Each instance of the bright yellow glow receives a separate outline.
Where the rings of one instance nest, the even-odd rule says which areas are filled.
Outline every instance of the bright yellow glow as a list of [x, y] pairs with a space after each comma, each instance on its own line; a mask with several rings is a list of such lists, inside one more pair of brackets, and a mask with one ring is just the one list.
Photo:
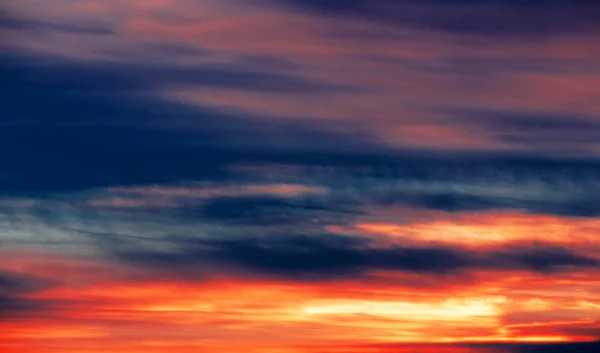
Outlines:
[[463, 321], [470, 320], [475, 317], [489, 317], [497, 315], [499, 312], [498, 304], [506, 303], [506, 299], [502, 297], [487, 299], [476, 299], [448, 300], [439, 304], [421, 303], [399, 302], [387, 302], [356, 300], [341, 300], [318, 303], [313, 303], [302, 307], [302, 312], [308, 315], [345, 315], [362, 314], [401, 319], [405, 320], [409, 319], [413, 320], [415, 319], [427, 321], [437, 320], [446, 321], [444, 320]]

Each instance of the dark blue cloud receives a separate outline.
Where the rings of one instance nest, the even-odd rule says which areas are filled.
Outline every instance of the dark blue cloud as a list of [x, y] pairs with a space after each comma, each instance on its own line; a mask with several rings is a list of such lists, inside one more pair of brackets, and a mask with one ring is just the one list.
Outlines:
[[[267, 225], [286, 224], [291, 224], [301, 221], [302, 215], [300, 212], [301, 207], [295, 206], [291, 203], [281, 199], [264, 197], [246, 197], [242, 198], [216, 198], [209, 201], [202, 208], [200, 218], [206, 220], [237, 224]], [[290, 213], [292, 206], [295, 209]]]
[[11, 294], [20, 294], [33, 292], [48, 288], [52, 286], [52, 281], [44, 280], [27, 275], [10, 271], [0, 270], [0, 292]]
[[53, 287], [57, 284], [52, 281], [41, 279], [27, 275], [3, 270], [0, 269], [0, 318], [17, 317], [22, 317], [30, 313], [37, 312], [46, 308], [48, 303], [44, 300], [28, 299], [25, 295]]
[[[171, 85], [182, 85], [188, 88], [222, 88], [280, 93], [323, 93], [348, 92], [352, 89], [327, 83], [314, 81], [297, 76], [247, 69], [240, 65], [215, 64], [187, 65], [152, 64], [143, 62], [93, 62], [71, 61], [51, 57], [41, 58], [26, 57], [18, 59], [23, 62], [4, 64], [3, 70], [11, 69], [23, 72], [30, 78], [29, 84], [32, 78], [39, 80], [35, 84], [44, 89], [78, 90], [125, 91], [136, 89], [163, 89]], [[173, 51], [172, 45], [169, 50]]]
[[512, 271], [529, 271], [539, 273], [553, 273], [571, 269], [594, 268], [599, 266], [598, 260], [574, 253], [569, 250], [543, 244], [531, 244], [527, 246], [502, 247], [479, 252], [459, 248], [439, 246], [421, 246], [379, 245], [366, 238], [324, 234], [302, 235], [245, 236], [219, 239], [211, 238], [170, 237], [168, 242], [172, 251], [137, 249], [116, 252], [121, 259], [138, 265], [165, 270], [191, 277], [203, 268], [209, 268], [213, 271], [229, 270], [294, 279], [326, 279], [334, 277], [365, 275], [371, 270], [383, 270], [429, 274], [458, 274], [471, 270], [490, 269]]
[[267, 68], [274, 69], [289, 70], [298, 69], [303, 67], [291, 60], [282, 57], [271, 55], [244, 55], [239, 57], [237, 61], [240, 65], [259, 68]]
[[195, 46], [189, 45], [170, 43], [166, 42], [162, 43], [138, 43], [122, 48], [116, 48], [104, 49], [100, 51], [101, 53], [118, 60], [131, 62], [135, 60], [143, 62], [146, 62], [154, 60], [159, 61], [163, 61], [172, 58], [205, 58], [214, 53], [210, 52], [212, 51], [202, 49]]
[[447, 191], [429, 192], [425, 190], [413, 192], [392, 192], [379, 196], [373, 198], [377, 204], [384, 205], [408, 205], [413, 207], [454, 212], [469, 211], [484, 211], [501, 208], [509, 207], [509, 205], [503, 205], [501, 201], [495, 200], [493, 196], [481, 196], [465, 194], [458, 192]]
[[6, 319], [13, 318], [22, 318], [30, 314], [35, 314], [47, 308], [45, 301], [41, 300], [22, 298], [1, 293], [0, 294], [0, 318]]
[[256, 152], [250, 152], [249, 148], [269, 150], [275, 146], [289, 145], [308, 146], [357, 144], [355, 139], [345, 142], [348, 138], [339, 133], [320, 130], [302, 122], [281, 124], [261, 123], [252, 118], [174, 103], [151, 96], [150, 91], [158, 82], [177, 82], [200, 83], [215, 86], [284, 91], [288, 89], [318, 89], [309, 84], [285, 78], [213, 67], [201, 69], [200, 72], [183, 71], [168, 73], [166, 68], [154, 71], [147, 68], [98, 66], [68, 62], [55, 58], [18, 58], [5, 55], [0, 68], [0, 93], [4, 102], [0, 116], [0, 158], [3, 164], [0, 174], [0, 193], [42, 190], [62, 190], [88, 188], [109, 185], [174, 182], [184, 179], [218, 178], [223, 176], [222, 167], [233, 162], [241, 162]]
[[595, 267], [599, 265], [598, 260], [576, 254], [562, 247], [550, 246], [546, 246], [542, 244], [532, 244], [524, 247], [509, 247], [498, 252], [496, 255], [500, 263], [511, 264], [516, 268], [523, 268], [537, 272], [553, 272], [564, 267]]
[[348, 218], [353, 215], [359, 214], [359, 210], [354, 210], [344, 205], [336, 205], [330, 200], [305, 197], [301, 198], [282, 198], [274, 196], [244, 196], [240, 197], [216, 197], [209, 199], [200, 206], [182, 206], [182, 214], [188, 218], [225, 224], [250, 225], [294, 225], [298, 227], [304, 225], [308, 226], [316, 222], [321, 223], [324, 218], [332, 218], [331, 212], [336, 214], [339, 219]]
[[436, 0], [417, 1], [413, 0], [335, 0], [331, 1], [309, 0], [277, 0], [284, 3], [315, 11], [327, 15], [349, 16], [401, 26], [427, 29], [446, 32], [481, 35], [540, 35], [544, 36], [565, 33], [599, 31], [600, 7], [596, 1], [590, 0], [571, 1], [567, 0], [534, 1], [524, 0], [452, 0], [448, 1]]
[[600, 351], [600, 342], [584, 342], [580, 343], [577, 342], [573, 343], [558, 343], [536, 344], [514, 344], [509, 350], [509, 352], [513, 353], [594, 353]]
[[[479, 156], [466, 154], [443, 157], [424, 153], [401, 156], [397, 155], [325, 154], [318, 155], [288, 155], [286, 159], [272, 160], [276, 164], [296, 163], [301, 167], [288, 173], [282, 172], [274, 181], [279, 182], [293, 181], [313, 185], [324, 185], [332, 190], [330, 195], [319, 199], [320, 204], [331, 210], [350, 210], [355, 212], [368, 211], [371, 206], [407, 205], [414, 207], [455, 212], [506, 209], [526, 210], [533, 213], [591, 217], [600, 216], [600, 204], [595, 196], [600, 192], [600, 167], [596, 162], [580, 160], [533, 158], [484, 154]], [[264, 173], [270, 173], [267, 167]]]
[[[531, 343], [490, 343], [454, 344], [422, 345], [414, 344], [415, 350], [417, 353], [421, 347], [425, 350], [429, 351], [433, 347], [438, 347], [441, 351], [457, 347], [460, 349], [465, 348], [473, 352], [508, 353], [597, 353], [600, 349], [600, 341], [596, 342], [585, 342]], [[395, 352], [397, 349], [401, 351], [406, 350], [407, 344], [393, 344], [372, 344], [356, 345], [351, 348], [356, 349], [356, 348], [371, 349], [377, 349], [383, 352]]]
[[257, 272], [292, 278], [323, 278], [360, 273], [368, 264], [368, 260], [358, 248], [357, 240], [348, 238], [330, 237], [289, 236], [284, 238], [270, 237], [262, 239], [258, 238], [244, 238], [219, 241], [212, 241], [211, 255], [215, 257], [217, 262], [222, 262]]
[[68, 23], [51, 22], [47, 21], [14, 17], [12, 16], [4, 16], [0, 15], [0, 29], [7, 29], [19, 31], [49, 32], [54, 31], [79, 34], [98, 35], [112, 35], [116, 34], [116, 30], [110, 26], [92, 25], [87, 25]]
[[521, 188], [526, 188], [525, 184], [513, 184], [514, 189], [505, 196], [499, 195], [491, 179], [487, 190], [474, 192], [453, 190], [460, 186], [455, 184], [449, 184], [446, 190], [440, 190], [432, 185], [432, 191], [427, 190], [426, 186], [418, 191], [397, 192], [381, 193], [374, 193], [370, 196], [368, 191], [364, 191], [364, 203], [383, 205], [407, 205], [413, 207], [453, 212], [502, 210], [513, 209], [526, 210], [532, 213], [568, 216], [597, 217], [600, 213], [600, 204], [594, 196], [599, 185], [591, 185], [589, 191], [593, 194], [586, 194], [583, 190], [573, 191], [570, 195], [568, 190], [555, 190], [556, 193], [562, 193], [564, 198], [553, 197], [551, 189], [546, 190], [546, 195], [541, 193], [535, 196], [528, 197], [514, 194]]
[[439, 123], [455, 126], [462, 126], [480, 130], [494, 140], [514, 146], [551, 151], [553, 146], [556, 153], [578, 152], [582, 153], [600, 143], [600, 124], [596, 116], [575, 116], [546, 113], [530, 113], [515, 111], [496, 111], [451, 109], [445, 112], [447, 115], [443, 121]]
[[[146, 69], [76, 63], [54, 58], [24, 58], [19, 62], [6, 55], [1, 67], [0, 93], [4, 102], [0, 116], [0, 158], [3, 164], [0, 173], [0, 194], [15, 194], [54, 192], [120, 185], [177, 183], [182, 180], [223, 180], [245, 182], [248, 178], [227, 168], [236, 164], [284, 164], [300, 166], [306, 170], [288, 176], [278, 182], [307, 181], [311, 184], [332, 186], [335, 190], [333, 196], [312, 206], [326, 210], [360, 212], [362, 206], [400, 204], [433, 209], [455, 211], [518, 208], [533, 212], [580, 216], [600, 216], [600, 204], [594, 196], [600, 184], [600, 164], [596, 159], [582, 160], [541, 157], [544, 153], [530, 150], [530, 155], [504, 155], [485, 153], [444, 153], [440, 151], [393, 151], [380, 145], [374, 138], [360, 132], [336, 130], [336, 123], [315, 125], [310, 121], [272, 121], [170, 102], [150, 95], [153, 83], [167, 78], [167, 69], [148, 82], [143, 78], [154, 74]], [[588, 120], [530, 115], [507, 115], [491, 112], [452, 112], [456, 117], [448, 117], [448, 124], [478, 124], [503, 139], [522, 137], [525, 145], [535, 145], [539, 135], [576, 144], [580, 135], [588, 142], [595, 138], [596, 125]], [[203, 210], [189, 210], [214, 220], [243, 222], [240, 212], [252, 208], [254, 222], [265, 220], [293, 223], [311, 213], [305, 206], [278, 204], [258, 206], [233, 200], [215, 200]], [[216, 68], [206, 69], [219, 84], [258, 89], [271, 75], [255, 81], [242, 74], [237, 82], [235, 70], [226, 74]], [[528, 188], [539, 187], [539, 193], [523, 197], [514, 194]], [[332, 173], [311, 175], [310, 169], [328, 168]], [[174, 75], [174, 80], [196, 80], [181, 72]], [[414, 190], [402, 186], [410, 183], [422, 185]], [[261, 89], [275, 89], [276, 80]], [[478, 187], [475, 192], [467, 187], [474, 185]]]

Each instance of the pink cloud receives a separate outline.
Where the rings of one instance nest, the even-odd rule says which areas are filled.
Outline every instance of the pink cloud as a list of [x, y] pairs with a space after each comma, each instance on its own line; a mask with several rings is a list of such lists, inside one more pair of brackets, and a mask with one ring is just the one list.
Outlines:
[[286, 197], [298, 197], [304, 195], [324, 195], [329, 192], [326, 188], [308, 185], [292, 184], [251, 184], [249, 185], [215, 186], [176, 187], [160, 186], [116, 187], [105, 190], [105, 194], [93, 197], [87, 204], [91, 206], [97, 207], [132, 208], [161, 207], [179, 207], [182, 201], [201, 201], [205, 199], [216, 197], [233, 197], [267, 195]]

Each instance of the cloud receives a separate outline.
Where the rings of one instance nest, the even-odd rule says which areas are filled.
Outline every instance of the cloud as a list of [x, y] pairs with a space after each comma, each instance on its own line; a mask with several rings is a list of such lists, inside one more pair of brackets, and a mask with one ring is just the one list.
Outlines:
[[[310, 121], [283, 122], [263, 121], [256, 117], [243, 116], [171, 102], [155, 97], [148, 90], [152, 88], [151, 77], [163, 76], [167, 81], [168, 71], [137, 71], [133, 66], [131, 76], [124, 67], [114, 66], [115, 72], [101, 65], [79, 64], [57, 58], [22, 57], [18, 63], [13, 56], [7, 56], [0, 69], [3, 77], [1, 84], [6, 112], [0, 119], [0, 155], [4, 162], [0, 190], [27, 191], [78, 189], [135, 184], [173, 182], [188, 179], [218, 179], [227, 175], [221, 170], [228, 164], [272, 154], [269, 150], [275, 147], [296, 149], [310, 146], [316, 150], [361, 145], [355, 136], [348, 137], [341, 132], [325, 128], [311, 126]], [[295, 81], [283, 82], [272, 76], [238, 71], [228, 71], [213, 67], [199, 70], [206, 72], [209, 85], [236, 85], [256, 88], [264, 83], [263, 88], [271, 90], [302, 89], [314, 89]], [[176, 81], [204, 80], [184, 70], [174, 74]], [[365, 146], [374, 144], [364, 137]]]
[[0, 267], [0, 318], [15, 317], [19, 317], [43, 310], [48, 308], [48, 301], [29, 298], [27, 296], [33, 293], [41, 291], [55, 286], [56, 282], [53, 280], [37, 278], [30, 275], [2, 270]]
[[161, 251], [138, 249], [116, 253], [120, 258], [134, 264], [167, 270], [187, 277], [202, 273], [202, 268], [208, 267], [215, 271], [237, 271], [297, 280], [354, 277], [366, 276], [373, 271], [382, 271], [416, 273], [426, 275], [458, 274], [475, 270], [528, 271], [536, 273], [553, 273], [575, 269], [595, 268], [599, 266], [598, 260], [559, 247], [542, 244], [535, 244], [516, 246], [507, 245], [476, 251], [448, 246], [378, 244], [371, 239], [327, 234], [264, 236], [241, 236], [225, 239], [189, 238], [171, 238], [168, 244], [174, 251]]
[[581, 154], [592, 153], [600, 146], [600, 123], [595, 116], [574, 116], [545, 113], [510, 111], [495, 111], [460, 109], [450, 109], [446, 112], [443, 120], [431, 123], [453, 126], [460, 126], [488, 136], [490, 140], [494, 140], [504, 144], [524, 149], [552, 151], [556, 155], [570, 151]]
[[600, 342], [578, 342], [560, 343], [505, 343], [439, 344], [415, 344], [411, 345], [399, 344], [359, 344], [351, 346], [345, 345], [330, 351], [326, 348], [318, 351], [324, 353], [332, 352], [349, 353], [353, 353], [368, 350], [376, 353], [407, 352], [417, 351], [427, 353], [436, 353], [440, 352], [457, 353], [483, 352], [488, 353], [582, 353], [595, 353], [600, 347]]
[[600, 15], [597, 2], [584, 0], [579, 1], [555, 0], [543, 2], [533, 2], [524, 0], [504, 1], [483, 0], [467, 1], [462, 0], [450, 1], [374, 0], [325, 1], [313, 0], [280, 0], [280, 2], [313, 10], [322, 14], [347, 16], [392, 24], [397, 26], [463, 34], [514, 36], [549, 36], [564, 33], [584, 33], [590, 31], [598, 32], [597, 21]]
[[[9, 351], [81, 349], [123, 351], [147, 350], [262, 351], [262, 340], [288, 346], [315, 337], [325, 344], [367, 341], [566, 339], [598, 339], [598, 291], [600, 194], [597, 97], [598, 7], [590, 1], [362, 0], [205, 0], [141, 1], [127, 0], [65, 1], [24, 0], [14, 4], [15, 16], [0, 18], [0, 65], [2, 109], [0, 122], [0, 247], [0, 316]], [[487, 345], [496, 352], [585, 351], [588, 345], [496, 345]], [[348, 350], [403, 351], [400, 347], [379, 345]], [[453, 351], [456, 345], [421, 349], [425, 352]]]
[[592, 353], [597, 351], [600, 347], [600, 342], [584, 342], [582, 343], [565, 343], [543, 344], [525, 344], [515, 345], [509, 348], [509, 352], [522, 353], [584, 353]]
[[[584, 310], [577, 311], [570, 313], [565, 310], [557, 310], [556, 314], [552, 312], [542, 313], [537, 312], [511, 313], [504, 315], [509, 318], [516, 315], [528, 315], [523, 324], [508, 324], [506, 327], [511, 334], [517, 336], [531, 336], [535, 335], [571, 337], [574, 340], [587, 341], [600, 339], [600, 321], [591, 318], [587, 319], [582, 317], [589, 317], [590, 313]], [[538, 316], [538, 320], [532, 324], [530, 319], [534, 315]], [[544, 322], [544, 316], [554, 317], [554, 320]], [[597, 317], [597, 315], [592, 314], [591, 317]]]
[[511, 264], [516, 268], [523, 268], [537, 272], [552, 272], [562, 268], [575, 267], [595, 267], [599, 264], [598, 260], [585, 256], [578, 255], [564, 248], [552, 246], [545, 246], [542, 244], [534, 244], [526, 247], [514, 248], [509, 247], [497, 253], [499, 263]]
[[[262, 225], [291, 224], [301, 222], [306, 216], [302, 214], [305, 211], [313, 210], [313, 216], [316, 216], [315, 212], [327, 210], [317, 204], [312, 205], [305, 203], [305, 205], [272, 197], [255, 197], [233, 198], [221, 197], [223, 198], [215, 198], [209, 201], [199, 209], [196, 217], [210, 221], [217, 221], [220, 223], [247, 224]], [[189, 214], [193, 212], [193, 208], [183, 211]]]
[[[181, 183], [180, 186], [154, 185], [131, 187], [116, 187], [103, 189], [92, 193], [87, 205], [94, 207], [131, 208], [177, 207], [194, 206], [207, 202], [213, 202], [219, 199], [253, 197], [257, 198], [264, 197], [280, 198], [286, 200], [311, 195], [324, 195], [328, 193], [328, 189], [308, 185], [288, 184], [235, 184]], [[204, 205], [206, 209], [211, 206]]]
[[4, 270], [0, 270], [0, 288], [3, 293], [16, 294], [31, 293], [51, 286], [51, 281], [40, 279], [27, 275]]
[[285, 225], [306, 228], [312, 228], [321, 226], [327, 222], [341, 222], [362, 213], [361, 210], [345, 204], [338, 204], [327, 195], [307, 194], [296, 197], [284, 197], [275, 195], [231, 197], [213, 197], [200, 204], [191, 204], [181, 208], [181, 215], [187, 219], [198, 220], [225, 225], [239, 225], [268, 226]]
[[239, 174], [256, 176], [268, 173], [277, 181], [298, 180], [315, 185], [323, 185], [331, 189], [330, 197], [322, 200], [322, 204], [339, 209], [361, 210], [376, 207], [404, 206], [454, 212], [502, 210], [525, 210], [532, 213], [592, 217], [600, 213], [600, 205], [593, 196], [600, 185], [597, 175], [599, 168], [594, 162], [532, 157], [463, 154], [443, 156], [415, 152], [404, 156], [376, 154], [370, 156], [350, 155], [322, 155], [288, 156], [288, 160], [279, 160], [277, 164], [265, 165], [258, 162], [254, 166], [256, 172], [240, 170]]
[[[57, 58], [48, 57], [44, 59], [36, 58], [39, 65], [23, 63], [20, 71], [26, 70], [28, 77], [43, 76], [44, 81], [37, 84], [47, 89], [75, 90], [79, 89], [109, 91], [150, 90], [177, 86], [189, 89], [196, 87], [223, 88], [242, 90], [260, 91], [273, 93], [340, 92], [346, 92], [350, 90], [332, 84], [314, 81], [302, 77], [252, 69], [247, 69], [240, 65], [216, 64], [181, 65], [118, 62], [91, 62], [62, 60]], [[178, 46], [170, 46], [171, 51]], [[24, 62], [29, 58], [21, 58]]]
[[0, 29], [8, 29], [20, 31], [30, 31], [41, 32], [56, 31], [70, 33], [89, 35], [114, 35], [117, 33], [115, 29], [104, 26], [93, 26], [50, 22], [30, 19], [11, 17], [0, 18]]

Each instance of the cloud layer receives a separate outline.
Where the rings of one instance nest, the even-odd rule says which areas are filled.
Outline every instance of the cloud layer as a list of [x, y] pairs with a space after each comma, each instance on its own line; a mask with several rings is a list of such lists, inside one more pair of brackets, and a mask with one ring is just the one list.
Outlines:
[[0, 351], [63, 353], [66, 346], [81, 353], [190, 351], [267, 352], [465, 352], [506, 353], [596, 351], [600, 333], [600, 242], [600, 171], [599, 6], [593, 1], [292, 0], [57, 1], [25, 0], [5, 5], [0, 19], [0, 93], [3, 99], [0, 131]]

